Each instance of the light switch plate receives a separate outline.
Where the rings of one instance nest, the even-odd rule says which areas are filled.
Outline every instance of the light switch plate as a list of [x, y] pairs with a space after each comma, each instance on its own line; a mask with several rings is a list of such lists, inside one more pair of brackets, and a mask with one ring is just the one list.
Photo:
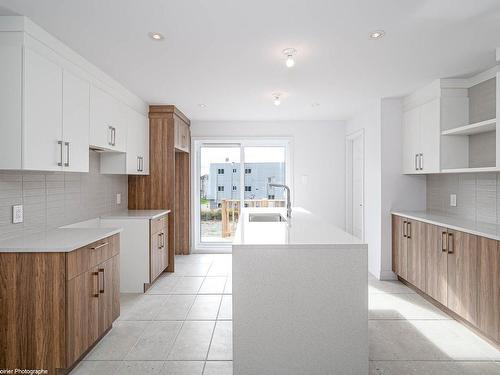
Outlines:
[[14, 224], [23, 222], [23, 205], [14, 205], [12, 208], [12, 220]]
[[457, 199], [456, 194], [450, 194], [450, 206], [452, 207], [456, 207], [457, 205]]
[[121, 204], [121, 193], [117, 193], [116, 196], [116, 204]]

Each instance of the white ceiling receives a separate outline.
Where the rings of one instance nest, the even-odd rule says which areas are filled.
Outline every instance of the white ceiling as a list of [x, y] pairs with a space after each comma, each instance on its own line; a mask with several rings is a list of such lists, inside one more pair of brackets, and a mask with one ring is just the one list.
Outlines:
[[[149, 103], [175, 104], [193, 120], [328, 120], [348, 118], [376, 98], [400, 96], [426, 84], [435, 78], [466, 75], [493, 66], [495, 62], [495, 48], [500, 46], [500, 0], [250, 0], [71, 0], [0, 0], [0, 14], [18, 13], [27, 16], [99, 67]], [[298, 50], [295, 68], [286, 69], [281, 50], [291, 46]], [[146, 34], [151, 31], [159, 31], [167, 38], [161, 42], [152, 42]], [[368, 33], [378, 29], [386, 30], [386, 36], [379, 40], [369, 40]], [[271, 92], [284, 92], [281, 107], [273, 106]], [[199, 108], [198, 103], [205, 103], [208, 108]], [[316, 102], [321, 103], [317, 108], [310, 105]]]

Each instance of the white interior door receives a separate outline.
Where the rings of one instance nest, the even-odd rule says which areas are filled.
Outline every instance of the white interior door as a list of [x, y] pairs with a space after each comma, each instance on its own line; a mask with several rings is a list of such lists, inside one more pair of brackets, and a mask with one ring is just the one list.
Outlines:
[[347, 180], [346, 193], [346, 231], [361, 239], [364, 239], [364, 136], [362, 132], [358, 132], [353, 135], [347, 137], [346, 148], [347, 152], [346, 167], [346, 176]]

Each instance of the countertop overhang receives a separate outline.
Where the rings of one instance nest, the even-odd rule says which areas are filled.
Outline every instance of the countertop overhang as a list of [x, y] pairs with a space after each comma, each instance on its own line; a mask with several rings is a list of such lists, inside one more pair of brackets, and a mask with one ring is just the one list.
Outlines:
[[500, 227], [499, 225], [473, 221], [429, 211], [416, 211], [392, 210], [391, 213], [395, 215], [443, 227], [491, 239], [500, 241]]
[[[233, 246], [249, 246], [268, 247], [275, 248], [277, 245], [292, 248], [303, 248], [306, 244], [309, 249], [320, 248], [336, 248], [367, 249], [367, 244], [346, 232], [329, 221], [319, 217], [300, 207], [294, 207], [292, 210], [292, 218], [286, 218], [286, 208], [269, 208], [244, 208], [241, 212], [241, 214], [233, 242]], [[249, 215], [253, 213], [280, 213], [288, 222], [249, 222]]]
[[18, 253], [23, 252], [28, 253], [51, 252], [70, 252], [87, 245], [118, 233], [122, 232], [122, 228], [58, 228], [40, 233], [7, 239], [0, 242], [0, 252], [7, 253], [15, 252]]
[[160, 217], [170, 214], [171, 210], [125, 210], [121, 211], [104, 215], [101, 216], [101, 219], [140, 219], [153, 220]]

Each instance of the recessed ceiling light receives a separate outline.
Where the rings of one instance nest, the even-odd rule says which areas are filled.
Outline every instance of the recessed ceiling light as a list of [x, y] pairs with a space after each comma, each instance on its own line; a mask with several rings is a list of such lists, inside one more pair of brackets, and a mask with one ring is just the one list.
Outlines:
[[279, 106], [281, 103], [281, 98], [282, 94], [280, 93], [274, 93], [272, 94], [273, 98], [273, 103], [275, 106]]
[[293, 48], [287, 48], [282, 51], [282, 52], [286, 57], [286, 66], [289, 68], [293, 67], [295, 64], [294, 56], [297, 54], [297, 50]]
[[311, 104], [311, 107], [316, 108], [314, 107], [319, 107], [320, 105], [320, 103], [315, 102]]
[[151, 32], [148, 34], [150, 37], [150, 38], [156, 41], [160, 41], [164, 39], [164, 37], [161, 33], [157, 32]]
[[205, 104], [201, 103], [197, 105], [201, 108], [205, 108], [208, 106]]
[[379, 39], [385, 36], [385, 31], [381, 30], [377, 30], [370, 33], [369, 36], [372, 39]]

